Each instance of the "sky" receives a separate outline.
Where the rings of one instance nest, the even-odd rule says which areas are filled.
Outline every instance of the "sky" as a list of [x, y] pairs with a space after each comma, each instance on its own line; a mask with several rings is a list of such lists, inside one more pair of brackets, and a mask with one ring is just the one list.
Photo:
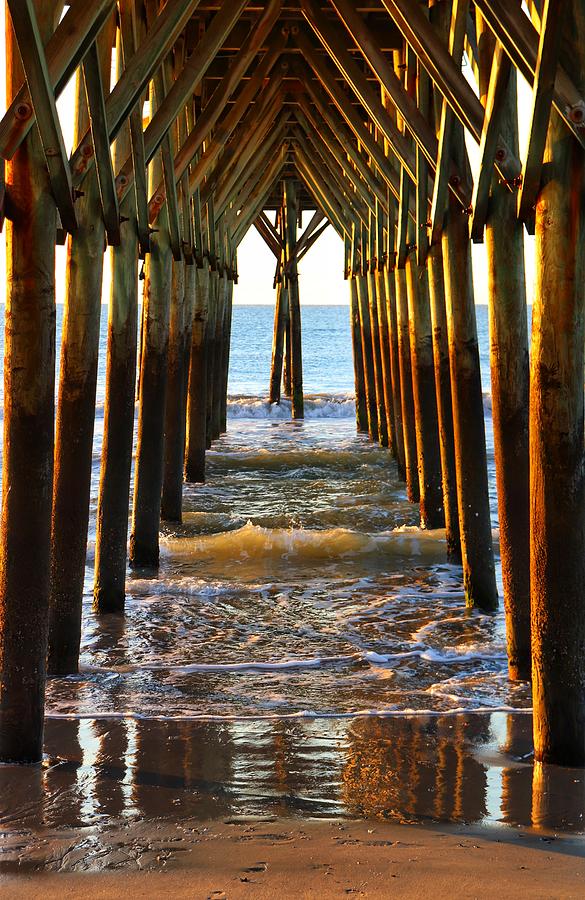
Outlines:
[[[331, 225], [298, 265], [301, 302], [305, 304], [344, 304], [349, 302], [349, 288], [343, 277], [344, 253], [343, 244]], [[234, 302], [242, 304], [274, 304], [273, 282], [275, 258], [253, 226], [238, 248], [238, 267], [239, 281], [234, 294]], [[487, 264], [484, 244], [473, 245], [473, 266], [476, 303], [487, 304]], [[70, 150], [72, 143], [75, 78], [72, 79], [57, 103], [66, 146]], [[519, 75], [520, 144], [522, 152], [528, 129], [528, 113], [531, 107], [530, 90], [526, 82]], [[0, 117], [5, 112], [4, 19], [5, 4], [0, 0]], [[532, 301], [534, 274], [534, 240], [525, 234], [526, 275], [528, 302]], [[57, 302], [64, 302], [66, 247], [57, 247], [56, 272]], [[103, 302], [107, 302], [110, 289], [109, 254], [106, 254], [103, 291]], [[476, 167], [478, 155], [477, 146], [467, 135], [467, 142], [472, 169]], [[0, 266], [5, 267], [5, 239], [3, 233], [0, 237]], [[5, 302], [5, 280], [0, 278], [0, 304]], [[468, 66], [463, 70], [473, 85]], [[306, 213], [304, 225], [311, 216]]]

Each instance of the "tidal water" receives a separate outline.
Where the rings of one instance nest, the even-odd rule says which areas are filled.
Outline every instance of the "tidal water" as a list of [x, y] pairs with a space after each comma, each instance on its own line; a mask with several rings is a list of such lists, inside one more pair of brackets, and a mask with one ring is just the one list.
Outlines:
[[[273, 309], [261, 306], [235, 306], [227, 433], [209, 452], [207, 484], [184, 487], [184, 525], [162, 531], [160, 572], [128, 572], [126, 615], [95, 617], [91, 609], [96, 505], [103, 418], [106, 323], [103, 319], [89, 543], [80, 674], [48, 682], [45, 762], [41, 770], [0, 769], [0, 870], [26, 864], [51, 865], [54, 841], [60, 858], [84, 827], [94, 840], [70, 867], [96, 867], [124, 822], [189, 820], [231, 815], [371, 816], [407, 821], [478, 822], [582, 831], [585, 803], [582, 773], [556, 773], [532, 766], [530, 689], [507, 680], [503, 611], [488, 616], [465, 608], [461, 570], [447, 561], [444, 532], [422, 531], [389, 453], [356, 434], [348, 308], [327, 306], [302, 308], [306, 420], [293, 424], [288, 403], [271, 408], [266, 399], [270, 360]], [[497, 523], [489, 390], [487, 312], [478, 307], [494, 537], [497, 551]]]

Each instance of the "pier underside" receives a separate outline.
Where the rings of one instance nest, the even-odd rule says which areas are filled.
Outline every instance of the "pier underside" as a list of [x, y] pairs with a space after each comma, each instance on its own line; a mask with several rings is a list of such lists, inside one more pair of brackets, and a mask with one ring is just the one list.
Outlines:
[[[233, 475], [251, 465], [246, 447], [225, 449], [239, 246], [253, 227], [274, 256], [274, 333], [266, 396], [299, 423], [310, 417], [303, 365], [299, 263], [330, 227], [343, 242], [353, 356], [356, 420], [352, 435], [332, 430], [314, 460], [295, 456], [294, 438], [274, 437], [283, 471], [321, 472], [309, 495], [289, 484], [287, 520], [268, 546], [243, 505], [240, 539], [276, 573], [262, 598], [284, 660], [294, 661], [292, 633], [273, 610], [298, 617], [295, 629], [323, 627], [326, 662], [351, 668], [337, 684], [351, 684], [354, 668], [417, 658], [408, 690], [436, 693], [441, 653], [422, 639], [432, 614], [402, 634], [397, 616], [382, 645], [355, 633], [350, 603], [371, 578], [377, 588], [355, 615], [366, 618], [383, 598], [402, 601], [394, 580], [402, 566], [432, 590], [446, 569], [444, 618], [477, 617], [482, 641], [504, 605], [507, 689], [533, 709], [533, 750], [537, 763], [585, 766], [585, 461], [584, 456], [585, 240], [585, 1], [506, 3], [501, 0], [299, 0], [90, 0], [6, 0], [7, 111], [0, 121], [0, 222], [6, 233], [3, 484], [0, 529], [0, 762], [41, 761], [45, 720], [61, 702], [66, 713], [90, 716], [82, 680], [132, 674], [136, 691], [151, 685], [147, 716], [156, 720], [159, 670], [140, 655], [165, 639], [132, 604], [136, 585], [153, 587], [169, 552], [179, 580], [190, 565], [196, 568], [186, 597], [198, 597], [238, 559], [229, 594], [230, 609], [257, 599], [226, 528], [217, 527], [212, 548], [197, 524], [207, 502], [220, 522]], [[301, 555], [327, 570], [323, 528], [310, 531], [307, 495], [323, 514], [322, 493], [336, 482], [327, 466], [351, 482], [331, 505], [359, 505], [361, 466], [385, 498], [387, 519], [365, 525], [349, 516], [330, 539], [343, 543], [343, 565], [331, 566], [328, 592], [340, 591], [342, 642], [329, 609], [320, 618], [321, 595], [287, 570], [295, 507], [306, 533]], [[487, 452], [471, 244], [484, 243], [487, 258], [493, 440]], [[104, 254], [112, 260], [99, 478], [93, 467]], [[524, 231], [535, 236], [536, 276], [529, 358], [524, 252]], [[55, 101], [76, 78], [74, 145], [69, 156]], [[66, 301], [57, 341], [55, 298], [55, 244], [67, 244]], [[236, 618], [231, 625], [246, 632], [245, 670], [270, 671], [262, 640]], [[518, 74], [531, 88], [526, 147], [519, 151]], [[216, 685], [220, 716], [238, 715], [237, 692]], [[260, 684], [259, 707], [285, 719], [283, 693], [266, 696]], [[495, 560], [490, 466], [497, 482], [498, 551]], [[217, 671], [198, 667], [172, 657], [182, 677]], [[197, 621], [198, 643], [211, 641], [218, 625]], [[90, 538], [93, 610], [84, 609]], [[419, 572], [417, 554], [429, 552], [438, 568]], [[181, 608], [176, 619], [187, 635], [193, 623]], [[217, 698], [203, 678], [195, 696]], [[80, 670], [80, 647], [95, 657]], [[120, 718], [130, 717], [131, 698], [123, 699]], [[90, 629], [99, 650], [82, 645]], [[277, 587], [293, 583], [285, 602]], [[368, 679], [395, 678], [368, 669]], [[466, 140], [477, 146], [471, 167]], [[495, 567], [501, 561], [501, 598]]]

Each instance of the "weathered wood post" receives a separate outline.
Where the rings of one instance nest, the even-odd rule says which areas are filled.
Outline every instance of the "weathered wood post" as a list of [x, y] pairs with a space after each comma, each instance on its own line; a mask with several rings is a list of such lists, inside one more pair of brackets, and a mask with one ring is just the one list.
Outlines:
[[[451, 379], [459, 519], [466, 602], [470, 605], [489, 611], [497, 608], [498, 600], [495, 575], [489, 502], [483, 404], [471, 263], [471, 255], [467, 216], [462, 212], [460, 204], [451, 194], [442, 239]], [[461, 172], [467, 165], [462, 126], [453, 124], [452, 147], [454, 160]]]
[[286, 274], [289, 298], [290, 332], [292, 371], [291, 376], [292, 398], [292, 419], [304, 419], [304, 413], [301, 322], [301, 316], [297, 262], [295, 248], [297, 237], [298, 203], [296, 183], [288, 178], [284, 184], [285, 219], [286, 229], [286, 255], [287, 265]]
[[209, 296], [209, 269], [206, 258], [202, 258], [196, 269], [196, 292], [193, 318], [187, 406], [187, 435], [185, 457], [185, 476], [187, 483], [205, 482], [206, 425], [207, 413], [207, 339], [206, 339]]
[[388, 310], [388, 303], [386, 295], [386, 285], [385, 270], [387, 263], [387, 252], [384, 239], [384, 215], [380, 204], [376, 200], [376, 268], [374, 272], [380, 344], [380, 355], [384, 404], [386, 418], [388, 438], [388, 445], [396, 458], [397, 452], [396, 426], [394, 414], [391, 368], [391, 355]]
[[441, 459], [443, 503], [445, 522], [447, 549], [449, 556], [459, 562], [461, 555], [453, 422], [451, 381], [444, 284], [444, 271], [441, 242], [430, 246], [427, 261], [433, 344], [433, 354], [440, 452]]
[[226, 271], [228, 281], [227, 288], [227, 296], [226, 319], [224, 333], [224, 339], [222, 353], [222, 384], [220, 418], [220, 433], [223, 434], [227, 432], [227, 416], [229, 372], [233, 310], [233, 298], [234, 280], [232, 271], [229, 266]]
[[[51, 583], [47, 668], [50, 675], [64, 675], [77, 672], [81, 634], [82, 601], [85, 572], [92, 463], [105, 233], [97, 175], [94, 167], [85, 178], [83, 196], [77, 201], [78, 231], [69, 237], [64, 315], [61, 348], [60, 380], [56, 422], [55, 462], [52, 525]], [[87, 131], [89, 121], [83, 72], [80, 66], [77, 75], [77, 90], [74, 144], [78, 144]], [[112, 27], [106, 25], [98, 42], [101, 68], [104, 78], [109, 79], [114, 28], [112, 19]]]
[[[529, 680], [531, 676], [530, 611], [529, 442], [528, 431], [529, 403], [529, 363], [523, 233], [523, 224], [516, 217], [516, 195], [494, 177], [486, 225], [486, 247], [487, 251], [492, 409], [502, 571], [509, 670], [511, 678]], [[500, 133], [513, 153], [519, 154], [516, 70], [512, 68], [500, 115]], [[491, 34], [478, 16], [480, 64], [480, 94], [485, 106], [492, 60], [493, 40]]]
[[[138, 239], [135, 195], [129, 194], [119, 208], [123, 219], [120, 246], [111, 249], [112, 282], [108, 316], [108, 340], [104, 418], [104, 432], [96, 523], [94, 605], [97, 612], [116, 612], [124, 609], [127, 556], [128, 518], [135, 408], [138, 287]], [[125, 124], [119, 133], [114, 148], [113, 161], [115, 172], [122, 166], [131, 152], [129, 125]], [[119, 75], [123, 66], [120, 34], [118, 30], [117, 56]]]
[[[53, 456], [55, 347], [55, 256], [56, 210], [38, 129], [33, 128], [6, 167], [6, 188], [9, 199], [9, 218], [6, 229], [7, 284], [4, 375], [4, 432], [2, 506], [0, 532], [0, 761], [37, 762], [42, 756], [49, 586]], [[24, 80], [18, 45], [7, 14], [6, 43], [6, 81], [8, 102], [15, 96]], [[58, 3], [35, 3], [41, 37], [45, 43], [53, 32]]]
[[220, 421], [221, 411], [221, 396], [223, 379], [222, 368], [224, 333], [226, 325], [227, 295], [227, 276], [225, 270], [225, 261], [222, 252], [218, 257], [218, 302], [214, 342], [215, 346], [215, 355], [213, 369], [213, 402], [211, 426], [211, 437], [213, 442], [220, 437], [221, 429]]
[[403, 420], [402, 415], [399, 348], [398, 337], [395, 270], [394, 232], [393, 223], [390, 219], [388, 231], [388, 242], [389, 250], [383, 273], [385, 285], [386, 307], [386, 313], [388, 325], [390, 360], [390, 372], [393, 416], [395, 435], [395, 456], [400, 477], [406, 481], [406, 464]]
[[[288, 315], [288, 291], [286, 287], [286, 280], [283, 272], [285, 260], [284, 255], [284, 241], [278, 263], [277, 276], [273, 340], [269, 390], [269, 403], [280, 403], [285, 345], [285, 334]], [[284, 217], [282, 211], [279, 216], [281, 241], [283, 237], [283, 221]]]
[[398, 338], [398, 346], [402, 419], [404, 442], [405, 471], [408, 497], [411, 502], [415, 503], [420, 500], [420, 494], [417, 463], [417, 446], [410, 343], [408, 308], [407, 278], [405, 268], [395, 266], [396, 325]]
[[368, 255], [366, 281], [367, 285], [368, 308], [370, 323], [374, 377], [375, 401], [378, 426], [378, 439], [382, 447], [388, 447], [389, 441], [385, 402], [380, 325], [380, 321], [378, 309], [378, 299], [375, 273], [377, 266], [375, 235], [375, 221], [370, 211], [370, 217], [368, 233]]
[[[368, 245], [365, 230], [361, 228], [359, 247], [359, 262], [355, 275], [364, 373], [364, 379], [368, 426], [368, 433], [372, 441], [378, 441], [379, 437], [374, 363], [371, 324], [369, 312], [367, 280], [367, 267], [368, 263], [367, 254]], [[353, 225], [354, 244], [357, 240], [357, 227]]]
[[[133, 504], [129, 562], [132, 567], [157, 567], [159, 563], [159, 537], [163, 472], [165, 412], [168, 364], [169, 328], [172, 280], [172, 254], [170, 242], [167, 205], [163, 204], [156, 220], [156, 229], [151, 237], [150, 250], [146, 260], [143, 298], [144, 310], [144, 327], [142, 353], [140, 364], [140, 392], [138, 402], [138, 421]], [[149, 188], [154, 193], [163, 178], [162, 158], [159, 152], [151, 163], [149, 174]]]
[[214, 377], [216, 361], [217, 347], [216, 338], [219, 301], [219, 276], [215, 256], [210, 256], [209, 289], [209, 298], [207, 328], [207, 402], [206, 425], [206, 448], [210, 449], [213, 438], [212, 432], [213, 424], [213, 414], [215, 399], [214, 395], [215, 381]]
[[[285, 326], [285, 341], [283, 367], [283, 392], [285, 397], [290, 398], [292, 395], [292, 357], [291, 334], [290, 303], [290, 296], [287, 289], [288, 302]], [[286, 279], [285, 286], [286, 288]]]
[[445, 523], [443, 503], [442, 478], [435, 381], [428, 277], [426, 267], [418, 265], [415, 254], [409, 253], [406, 262], [407, 293], [410, 328], [410, 346], [418, 464], [421, 524], [425, 528], [442, 528]]
[[[556, 110], [552, 111], [544, 157], [543, 182], [536, 206], [536, 244], [537, 276], [533, 315], [530, 391], [530, 487], [533, 714], [535, 758], [542, 762], [576, 766], [585, 766], [585, 485], [584, 434], [585, 262], [585, 152], [568, 130]], [[581, 96], [585, 91], [585, 10], [578, 0], [564, 4], [563, 64]], [[572, 113], [576, 124], [583, 123], [583, 110], [578, 106]]]
[[184, 460], [185, 411], [184, 403], [185, 379], [184, 365], [185, 361], [185, 343], [187, 324], [186, 267], [184, 260], [172, 262], [171, 296], [164, 429], [164, 447], [161, 504], [161, 520], [173, 522], [182, 522], [182, 491]]
[[361, 333], [359, 302], [357, 284], [357, 275], [359, 255], [354, 231], [349, 246], [347, 275], [350, 292], [350, 323], [353, 353], [356, 414], [356, 424], [358, 433], [368, 433], [368, 415], [366, 398], [364, 360]]

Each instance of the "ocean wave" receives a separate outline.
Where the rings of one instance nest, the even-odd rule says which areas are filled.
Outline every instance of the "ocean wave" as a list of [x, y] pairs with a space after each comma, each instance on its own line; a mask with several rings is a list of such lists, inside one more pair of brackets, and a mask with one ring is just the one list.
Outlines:
[[[271, 404], [265, 396], [231, 396], [228, 401], [228, 417], [234, 419], [268, 419], [286, 421], [292, 419], [292, 405], [290, 399], [282, 398], [280, 402]], [[353, 395], [349, 394], [321, 395], [305, 395], [304, 402], [305, 419], [326, 418], [355, 418], [355, 400]]]
[[175, 561], [185, 558], [189, 561], [211, 559], [237, 563], [264, 558], [294, 559], [301, 561], [349, 558], [373, 555], [444, 557], [446, 551], [445, 530], [399, 529], [384, 532], [366, 533], [343, 528], [317, 529], [269, 529], [248, 522], [245, 526], [229, 532], [186, 538], [168, 537], [164, 539], [164, 549]]
[[508, 704], [471, 706], [467, 704], [455, 708], [439, 709], [386, 708], [360, 709], [349, 711], [334, 711], [302, 710], [288, 713], [252, 714], [234, 714], [178, 713], [174, 715], [143, 713], [133, 710], [78, 713], [49, 711], [45, 715], [45, 719], [79, 721], [135, 720], [156, 721], [245, 722], [315, 719], [330, 719], [347, 720], [365, 718], [435, 718], [503, 713], [518, 715], [532, 714], [532, 707], [516, 707]]

